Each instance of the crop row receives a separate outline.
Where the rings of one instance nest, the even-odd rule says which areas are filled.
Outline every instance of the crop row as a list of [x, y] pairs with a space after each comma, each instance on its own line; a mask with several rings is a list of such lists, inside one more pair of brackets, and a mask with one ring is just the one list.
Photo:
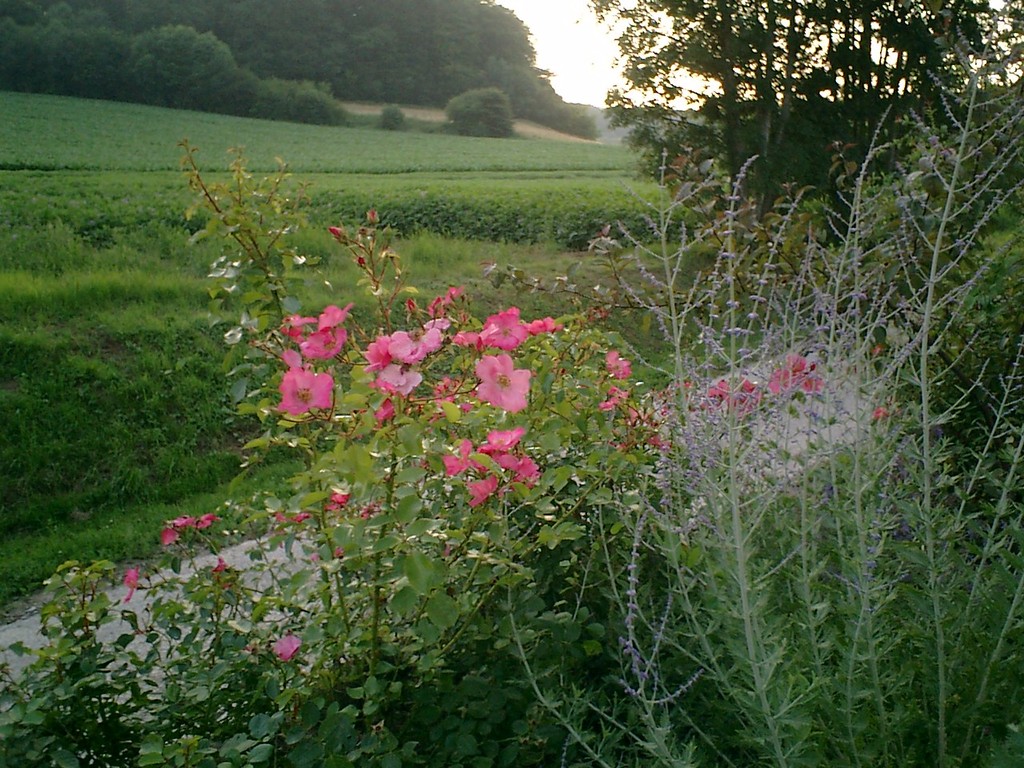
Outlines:
[[[515, 243], [551, 243], [566, 249], [582, 249], [607, 224], [616, 229], [620, 224], [639, 234], [647, 229], [648, 201], [656, 191], [647, 184], [634, 191], [620, 179], [590, 178], [490, 178], [485, 175], [445, 182], [433, 174], [396, 177], [320, 175], [311, 177], [309, 215], [317, 225], [359, 222], [370, 208], [377, 209], [384, 224], [393, 228], [400, 236], [427, 232], [463, 239]], [[12, 237], [25, 228], [36, 230], [57, 225], [68, 228], [89, 244], [104, 245], [153, 227], [195, 230], [201, 221], [186, 222], [184, 213], [191, 198], [178, 174], [0, 172], [0, 232], [7, 230]], [[37, 260], [44, 255], [23, 253], [23, 258]], [[1, 266], [25, 269], [25, 264], [9, 263]]]

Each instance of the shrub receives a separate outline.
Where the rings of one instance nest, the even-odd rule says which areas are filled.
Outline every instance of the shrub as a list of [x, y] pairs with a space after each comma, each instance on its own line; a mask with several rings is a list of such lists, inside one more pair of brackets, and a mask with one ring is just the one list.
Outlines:
[[398, 106], [392, 105], [386, 105], [381, 112], [379, 120], [379, 127], [384, 130], [403, 130], [406, 126], [405, 114]]
[[497, 88], [483, 88], [471, 90], [452, 98], [448, 103], [445, 110], [453, 130], [460, 135], [503, 138], [513, 135], [513, 113], [508, 97]]
[[270, 78], [260, 81], [252, 112], [253, 116], [266, 119], [325, 125], [345, 125], [348, 121], [346, 112], [330, 92], [327, 84], [316, 84], [306, 81], [299, 82]]

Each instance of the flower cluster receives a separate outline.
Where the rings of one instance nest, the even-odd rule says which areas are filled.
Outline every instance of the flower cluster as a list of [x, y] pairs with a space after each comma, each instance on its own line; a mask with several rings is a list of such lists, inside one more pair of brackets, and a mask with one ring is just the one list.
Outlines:
[[[374, 374], [371, 386], [389, 395], [410, 397], [423, 382], [423, 366], [448, 343], [482, 353], [473, 370], [478, 380], [475, 393], [478, 400], [514, 414], [527, 406], [531, 371], [517, 368], [508, 353], [532, 336], [559, 331], [562, 326], [549, 317], [529, 322], [521, 321], [519, 308], [512, 307], [488, 317], [479, 331], [459, 330], [452, 335], [453, 321], [447, 315], [449, 309], [464, 292], [461, 288], [452, 287], [442, 296], [435, 298], [427, 307], [428, 320], [416, 328], [377, 335], [359, 354], [365, 360], [364, 371]], [[349, 337], [343, 325], [353, 305], [342, 308], [330, 305], [317, 318], [293, 315], [286, 318], [280, 329], [284, 337], [298, 343], [299, 350], [287, 349], [280, 356], [288, 367], [279, 386], [281, 398], [277, 409], [290, 416], [303, 416], [314, 411], [329, 412], [334, 406], [335, 380], [330, 372], [317, 372], [307, 362], [314, 360], [338, 360]], [[394, 403], [386, 398], [374, 414], [379, 424], [394, 416]], [[438, 399], [451, 399], [442, 381]], [[412, 314], [417, 308], [411, 299], [407, 307]]]
[[[495, 430], [488, 433], [486, 441], [475, 449], [470, 440], [466, 439], [460, 443], [457, 454], [443, 456], [446, 475], [457, 476], [467, 472], [479, 478], [467, 482], [470, 498], [469, 505], [474, 508], [494, 495], [504, 492], [510, 484], [516, 482], [531, 486], [540, 478], [540, 471], [536, 462], [522, 451], [520, 441], [526, 430], [522, 426], [509, 430]], [[482, 462], [483, 457], [490, 457], [490, 463]], [[479, 454], [480, 460], [473, 457]]]
[[191, 529], [198, 530], [202, 530], [210, 527], [215, 522], [219, 520], [218, 516], [212, 513], [208, 513], [197, 518], [192, 516], [182, 516], [166, 522], [166, 527], [162, 529], [160, 537], [163, 546], [169, 546], [179, 539], [182, 531]]
[[[285, 318], [280, 331], [287, 337], [299, 343], [299, 352], [289, 348], [281, 355], [288, 368], [279, 387], [282, 398], [279, 409], [290, 415], [303, 415], [314, 409], [329, 410], [333, 404], [334, 380], [330, 373], [318, 373], [304, 364], [304, 360], [332, 360], [341, 352], [348, 338], [347, 330], [342, 327], [353, 305], [341, 309], [331, 304], [317, 318], [294, 315]], [[307, 330], [313, 324], [317, 325], [315, 331]]]
[[[767, 390], [772, 395], [791, 395], [801, 392], [805, 394], [819, 394], [824, 387], [824, 380], [816, 373], [817, 364], [800, 355], [791, 354], [786, 356], [783, 366], [774, 370], [768, 379]], [[721, 378], [709, 386], [705, 395], [705, 406], [714, 409], [724, 408], [741, 416], [748, 415], [758, 407], [763, 400], [764, 392], [758, 384], [746, 377], [742, 377], [735, 386], [728, 378]]]
[[815, 373], [817, 367], [815, 363], [810, 362], [803, 356], [791, 354], [786, 356], [784, 366], [772, 372], [768, 385], [768, 390], [775, 395], [794, 392], [798, 390], [808, 394], [816, 394], [822, 391], [824, 384], [823, 379]]

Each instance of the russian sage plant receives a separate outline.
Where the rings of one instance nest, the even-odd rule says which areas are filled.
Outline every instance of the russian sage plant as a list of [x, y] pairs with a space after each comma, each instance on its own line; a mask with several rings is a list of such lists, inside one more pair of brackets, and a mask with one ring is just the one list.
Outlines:
[[[964, 52], [970, 86], [962, 93], [946, 91], [940, 114], [907, 121], [901, 140], [878, 143], [860, 166], [835, 157], [843, 176], [836, 204], [824, 213], [796, 192], [761, 218], [737, 188], [723, 196], [707, 166], [685, 157], [666, 168], [666, 202], [652, 216], [655, 245], [647, 234], [597, 241], [617, 273], [640, 277], [620, 294], [651, 312], [669, 344], [663, 372], [673, 383], [660, 400], [667, 448], [640, 505], [621, 509], [619, 521], [633, 536], [629, 557], [603, 559], [621, 637], [619, 696], [590, 687], [577, 690], [588, 706], [562, 707], [563, 716], [601, 724], [590, 736], [578, 730], [591, 759], [614, 765], [602, 744], [643, 764], [753, 766], [971, 766], [1012, 759], [1017, 725], [1024, 719], [1020, 649], [1024, 636], [1024, 484], [1020, 476], [1024, 451], [1024, 343], [1018, 309], [998, 299], [1001, 288], [1014, 295], [1011, 244], [990, 237], [992, 221], [1019, 206], [1024, 158], [1024, 108], [1012, 56]], [[687, 263], [712, 255], [712, 263], [691, 288], [682, 283]], [[1007, 329], [995, 346], [984, 317]], [[986, 360], [971, 349], [975, 341], [988, 343]]]

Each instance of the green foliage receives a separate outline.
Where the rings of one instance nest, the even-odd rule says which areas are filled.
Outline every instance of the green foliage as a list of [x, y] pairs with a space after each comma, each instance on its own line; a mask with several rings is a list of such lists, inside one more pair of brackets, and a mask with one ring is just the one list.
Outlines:
[[170, 25], [153, 28], [132, 36], [107, 26], [89, 26], [93, 19], [87, 11], [67, 19], [52, 14], [44, 27], [22, 27], [8, 19], [0, 19], [11, 43], [0, 58], [0, 87], [17, 91], [32, 91], [102, 99], [127, 100], [143, 104], [326, 125], [344, 125], [346, 115], [326, 86], [272, 78], [262, 80], [238, 65], [229, 47], [210, 32], [200, 33], [190, 26]]
[[357, 220], [360, 212], [372, 207], [380, 210], [383, 223], [404, 237], [425, 232], [461, 239], [517, 243], [552, 243], [561, 248], [585, 250], [589, 242], [605, 227], [625, 226], [638, 233], [647, 230], [648, 202], [617, 184], [608, 186], [582, 183], [578, 180], [556, 182], [527, 179], [511, 183], [493, 182], [438, 183], [426, 180], [406, 186], [397, 184], [315, 192], [311, 195], [312, 209], [319, 220]]
[[326, 85], [269, 78], [260, 82], [250, 114], [264, 119], [321, 125], [345, 125], [348, 119], [345, 111], [333, 96]]
[[454, 131], [460, 135], [502, 138], [511, 136], [513, 132], [513, 115], [510, 101], [504, 93], [496, 88], [472, 89], [452, 98], [446, 106], [445, 111]]
[[135, 86], [134, 98], [143, 103], [174, 108], [189, 108], [204, 111], [234, 112], [250, 103], [257, 85], [255, 78], [242, 71], [238, 66], [229, 47], [210, 33], [200, 34], [190, 27], [178, 25], [157, 28], [141, 34], [133, 39], [131, 56], [128, 65]]
[[404, 112], [397, 105], [387, 105], [382, 110], [379, 117], [379, 125], [381, 129], [394, 131], [403, 130], [406, 126], [406, 120]]

